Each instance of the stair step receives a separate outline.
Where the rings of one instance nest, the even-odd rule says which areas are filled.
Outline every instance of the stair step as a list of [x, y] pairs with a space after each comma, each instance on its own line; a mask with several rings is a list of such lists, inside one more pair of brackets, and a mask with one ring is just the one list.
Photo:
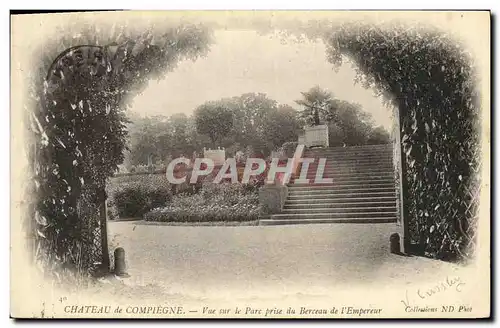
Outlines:
[[326, 159], [326, 162], [334, 161], [338, 162], [351, 161], [362, 161], [371, 162], [376, 161], [374, 162], [381, 161], [393, 161], [393, 156], [382, 154], [360, 154], [346, 155], [324, 154], [303, 154], [302, 158], [311, 158], [315, 160], [309, 164], [316, 164], [320, 163], [319, 159]]
[[299, 190], [293, 189], [289, 190], [288, 195], [291, 196], [312, 195], [325, 194], [333, 194], [353, 192], [360, 191], [364, 192], [375, 191], [390, 191], [395, 192], [395, 186], [393, 185], [391, 186], [377, 187], [367, 186], [363, 188], [355, 187], [338, 188], [324, 189]]
[[383, 149], [393, 149], [393, 145], [391, 144], [381, 144], [377, 145], [369, 145], [349, 146], [345, 147], [339, 146], [335, 147], [323, 148], [317, 147], [319, 148], [309, 148], [305, 150], [308, 151], [360, 151], [364, 150]]
[[[366, 158], [362, 155], [351, 158], [340, 158], [324, 156], [308, 156], [306, 155], [301, 158], [310, 158], [315, 160], [311, 162], [308, 162], [310, 166], [316, 166], [320, 164], [329, 163], [343, 163], [347, 162], [362, 163], [366, 163], [389, 162], [393, 162], [393, 157], [382, 157], [378, 156], [373, 158]], [[324, 159], [321, 161], [320, 163], [320, 159]]]
[[[388, 172], [388, 170], [386, 169], [377, 172], [365, 170], [363, 171], [356, 171], [350, 170], [352, 171], [342, 170], [337, 169], [332, 172], [333, 171], [325, 171], [324, 170], [323, 175], [340, 176], [338, 177], [345, 176], [374, 176], [381, 175], [394, 177], [396, 175], [392, 172]], [[315, 171], [308, 171], [308, 175], [312, 174], [311, 173], [315, 175], [317, 171], [313, 170]], [[300, 172], [297, 172], [296, 178], [300, 177]]]
[[[364, 169], [379, 169], [377, 170], [384, 169], [388, 171], [393, 170], [394, 170], [394, 167], [392, 162], [387, 162], [385, 163], [375, 163], [377, 164], [371, 163], [340, 163], [334, 164], [328, 163], [324, 166], [322, 166], [326, 169], [343, 169], [347, 168]], [[317, 166], [310, 166], [309, 165], [308, 170], [312, 170], [316, 171], [317, 170]]]
[[375, 149], [376, 150], [368, 151], [330, 151], [326, 150], [320, 151], [306, 151], [303, 153], [304, 155], [319, 156], [323, 155], [336, 156], [358, 156], [362, 154], [368, 156], [378, 157], [385, 156], [390, 157], [394, 156], [393, 150]]
[[[352, 167], [347, 166], [343, 167], [331, 167], [321, 168], [324, 174], [329, 173], [327, 174], [346, 175], [381, 174], [387, 174], [394, 175], [394, 169], [391, 167], [372, 167], [374, 166], [366, 167]], [[318, 172], [318, 168], [310, 168], [310, 166], [307, 170], [307, 174], [311, 174], [311, 173], [315, 174]], [[296, 173], [298, 174], [302, 173], [300, 170]]]
[[314, 194], [303, 194], [289, 195], [287, 200], [291, 200], [304, 199], [302, 200], [315, 199], [319, 200], [322, 199], [326, 199], [330, 200], [338, 197], [341, 198], [345, 198], [345, 196], [361, 196], [365, 197], [376, 196], [390, 196], [395, 197], [395, 191], [376, 191], [366, 190], [363, 192], [354, 191], [350, 192], [346, 192], [345, 190], [341, 190], [341, 192], [336, 193]]
[[352, 223], [356, 224], [377, 223], [393, 223], [397, 222], [397, 217], [373, 217], [371, 218], [291, 218], [271, 219], [267, 219], [259, 220], [259, 225], [281, 225], [304, 224], [322, 224], [345, 223], [343, 224]]
[[320, 148], [316, 148], [306, 149], [305, 152], [332, 152], [339, 153], [360, 152], [366, 152], [383, 151], [392, 152], [393, 150], [392, 144], [391, 146], [387, 147], [340, 147]]
[[[309, 166], [317, 166], [326, 163], [326, 165], [333, 163], [336, 164], [352, 163], [353, 164], [362, 164], [383, 163], [393, 163], [393, 158], [383, 158], [379, 157], [375, 158], [365, 158], [364, 156], [360, 156], [350, 159], [343, 159], [331, 157], [309, 157], [305, 156], [302, 158], [313, 158], [315, 162], [309, 162]], [[320, 163], [319, 159], [326, 159], [321, 163]]]
[[[328, 175], [329, 173], [330, 177], [344, 178], [363, 178], [367, 176], [378, 177], [382, 177], [386, 178], [388, 177], [393, 178], [395, 173], [391, 172], [383, 173], [383, 174], [379, 172], [377, 173], [355, 173], [333, 172], [324, 172], [323, 171], [322, 176]], [[316, 171], [309, 171], [306, 176], [311, 176], [315, 177], [317, 173]], [[300, 174], [297, 176], [300, 177]]]
[[[367, 170], [379, 171], [382, 169], [384, 169], [388, 171], [392, 171], [394, 170], [394, 166], [392, 162], [382, 165], [376, 164], [378, 165], [371, 164], [363, 165], [359, 164], [347, 165], [331, 165], [330, 162], [326, 162], [326, 164], [322, 165], [317, 165], [313, 163], [309, 164], [308, 166], [308, 170], [317, 170], [318, 167], [321, 167], [325, 169], [325, 170], [329, 169], [350, 168], [354, 170], [359, 169]], [[302, 168], [302, 166], [299, 167]]]
[[[333, 181], [331, 182], [321, 182], [324, 183], [329, 183], [333, 184], [337, 183], [341, 184], [345, 184], [353, 182], [354, 183], [362, 181], [367, 181], [390, 182], [394, 183], [394, 177], [392, 176], [372, 176], [368, 177], [362, 176], [342, 176], [338, 177], [332, 176], [327, 176], [323, 175], [323, 179], [330, 179]], [[315, 176], [306, 177], [311, 180], [310, 183], [315, 183]], [[321, 180], [317, 182], [319, 183]]]
[[[371, 171], [367, 170], [359, 171], [349, 171], [343, 170], [336, 168], [325, 168], [322, 173], [325, 174], [333, 175], [338, 176], [348, 176], [371, 175], [383, 175], [394, 176], [394, 172], [390, 170], [387, 168], [382, 168], [378, 171]], [[311, 174], [315, 175], [319, 172], [315, 169], [308, 169], [307, 171], [307, 175], [311, 175]], [[297, 174], [299, 177], [302, 172], [298, 171]]]
[[[330, 170], [331, 171], [335, 171], [340, 169], [344, 169], [348, 168], [366, 171], [368, 170], [379, 171], [383, 170], [388, 172], [390, 171], [394, 171], [394, 167], [392, 163], [387, 163], [382, 165], [380, 164], [334, 164], [328, 163], [325, 165], [319, 166], [319, 169], [326, 171]], [[311, 165], [307, 167], [308, 172], [312, 171], [316, 172], [318, 170], [318, 166], [311, 166]], [[302, 169], [302, 167], [299, 168]]]
[[[315, 176], [326, 178], [332, 178], [337, 181], [342, 180], [348, 179], [353, 180], [368, 179], [379, 180], [383, 178], [390, 180], [394, 179], [394, 172], [382, 173], [339, 173], [325, 172], [318, 174], [315, 172], [307, 172], [306, 179], [313, 180], [309, 182], [314, 182]], [[296, 179], [300, 178], [300, 176], [294, 178]]]
[[[342, 174], [338, 175], [330, 173], [325, 173], [319, 174], [313, 173], [309, 173], [306, 175], [306, 179], [309, 179], [311, 184], [315, 181], [316, 177], [321, 178], [328, 179], [332, 178], [333, 180], [338, 182], [345, 181], [373, 180], [377, 180], [378, 181], [382, 180], [393, 181], [394, 179], [394, 174], [387, 174], [383, 175], [377, 174], [371, 174], [367, 175], [359, 174]], [[294, 179], [290, 178], [290, 182], [301, 177], [298, 177], [294, 177]]]
[[337, 152], [341, 153], [352, 152], [363, 152], [378, 151], [382, 151], [393, 152], [393, 146], [391, 145], [388, 147], [341, 147], [319, 148], [308, 148], [303, 152]]
[[341, 160], [329, 159], [327, 158], [325, 162], [320, 163], [317, 161], [308, 164], [310, 168], [317, 168], [318, 166], [323, 167], [333, 167], [350, 165], [355, 166], [361, 166], [361, 167], [370, 165], [377, 166], [383, 166], [390, 165], [392, 168], [394, 163], [392, 159], [388, 160], [377, 160], [369, 161], [352, 159], [354, 160]]
[[379, 183], [390, 184], [394, 185], [395, 183], [393, 177], [377, 177], [373, 176], [363, 177], [334, 177], [326, 175], [322, 175], [322, 180], [316, 180], [316, 176], [305, 177], [309, 180], [308, 183], [296, 183], [296, 179], [290, 179], [288, 183], [291, 184], [295, 184], [304, 186], [311, 185], [309, 186], [320, 185], [338, 185], [355, 184], [359, 186], [366, 186]]
[[[316, 183], [314, 179], [310, 179], [309, 183], [295, 183], [295, 181], [290, 181], [289, 186], [298, 186], [289, 188], [288, 192], [295, 191], [305, 190], [298, 187], [309, 187], [315, 190], [319, 190], [323, 189], [327, 190], [329, 188], [324, 188], [318, 189], [312, 187], [331, 187], [331, 189], [348, 189], [353, 187], [361, 189], [376, 187], [373, 185], [381, 185], [385, 187], [390, 187], [395, 188], [395, 184], [393, 179], [376, 179], [372, 180], [354, 179], [333, 179], [333, 182], [321, 182]], [[328, 180], [328, 177], [324, 178]]]
[[365, 161], [369, 162], [376, 161], [393, 161], [394, 156], [387, 154], [373, 153], [375, 154], [342, 154], [344, 155], [336, 154], [308, 154], [306, 153], [301, 157], [306, 158], [314, 158], [314, 161], [310, 164], [318, 164], [320, 158], [326, 158], [326, 162], [333, 161], [343, 162], [346, 161]]
[[372, 207], [375, 205], [386, 206], [390, 206], [395, 209], [396, 203], [395, 199], [391, 201], [357, 202], [321, 202], [309, 204], [305, 203], [298, 203], [300, 204], [285, 202], [284, 209], [295, 209], [308, 208], [312, 209], [317, 208], [348, 208], [354, 206], [367, 208]]
[[388, 206], [386, 207], [382, 206], [377, 207], [365, 207], [333, 208], [329, 207], [323, 208], [287, 208], [282, 210], [280, 214], [295, 214], [324, 213], [333, 214], [342, 213], [343, 215], [347, 215], [353, 213], [360, 216], [366, 213], [380, 213], [380, 215], [391, 214], [396, 213], [396, 206]]
[[358, 148], [352, 147], [345, 147], [347, 148], [340, 147], [322, 148], [306, 149], [305, 152], [318, 153], [326, 152], [337, 153], [348, 153], [359, 152], [357, 153], [366, 152], [379, 152], [383, 151], [388, 152], [393, 152], [393, 148], [392, 146], [390, 147], [356, 147]]
[[348, 189], [353, 187], [357, 187], [369, 185], [371, 187], [390, 187], [395, 188], [395, 185], [393, 181], [389, 182], [380, 182], [380, 180], [373, 180], [373, 182], [368, 180], [366, 181], [361, 181], [357, 183], [341, 184], [316, 184], [312, 183], [306, 184], [299, 184], [297, 183], [288, 185], [289, 191], [295, 191], [318, 190], [343, 189]]
[[326, 204], [349, 203], [347, 202], [356, 203], [362, 203], [370, 201], [377, 202], [389, 201], [394, 202], [396, 201], [395, 195], [393, 196], [369, 197], [344, 197], [326, 198], [319, 199], [315, 198], [311, 199], [287, 199], [285, 203], [287, 206], [294, 205], [310, 205], [312, 206], [318, 204]]
[[[376, 168], [376, 170], [372, 167], [368, 168], [365, 170], [358, 171], [352, 170], [350, 172], [346, 172], [341, 170], [340, 171], [338, 167], [332, 167], [326, 166], [328, 167], [321, 168], [319, 169], [323, 171], [323, 173], [327, 173], [339, 175], [364, 175], [371, 174], [394, 175], [394, 171], [392, 167], [388, 168], [380, 167], [381, 168]], [[307, 171], [308, 174], [312, 173], [316, 174], [318, 170], [318, 168], [313, 168], [309, 167], [308, 166]], [[299, 169], [299, 174], [301, 173]]]
[[385, 156], [369, 156], [361, 155], [346, 157], [335, 156], [325, 155], [313, 155], [315, 156], [305, 154], [302, 158], [311, 158], [315, 160], [310, 163], [309, 161], [310, 165], [315, 165], [320, 164], [320, 158], [321, 159], [327, 159], [321, 162], [325, 161], [326, 163], [333, 162], [339, 163], [344, 162], [358, 162], [363, 163], [363, 162], [367, 163], [380, 162], [393, 162], [393, 157]]
[[365, 156], [378, 157], [393, 157], [394, 155], [392, 149], [390, 151], [381, 149], [382, 150], [360, 151], [308, 151], [304, 152], [304, 157], [325, 157], [329, 156], [334, 157], [348, 157], [352, 156], [361, 157]]
[[316, 217], [332, 217], [330, 218], [338, 217], [342, 218], [357, 217], [361, 218], [362, 217], [372, 217], [370, 216], [379, 217], [383, 217], [392, 216], [396, 217], [397, 213], [395, 210], [392, 212], [364, 212], [360, 213], [352, 212], [340, 212], [318, 213], [285, 213], [275, 214], [271, 215], [271, 218], [289, 217], [304, 218], [308, 218], [313, 216]]
[[[354, 166], [332, 167], [326, 166], [324, 171], [332, 171], [340, 173], [355, 173], [360, 172], [358, 173], [373, 172], [393, 172], [395, 167], [391, 166], [386, 166], [388, 167], [380, 166]], [[316, 172], [317, 168], [312, 167], [308, 167], [308, 172], [312, 171]]]

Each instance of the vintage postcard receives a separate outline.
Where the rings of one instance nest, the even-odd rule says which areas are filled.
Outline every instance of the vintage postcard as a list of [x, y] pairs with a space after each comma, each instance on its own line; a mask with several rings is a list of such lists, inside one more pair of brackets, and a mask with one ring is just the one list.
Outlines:
[[113, 11], [94, 13], [11, 14], [11, 317], [16, 318], [326, 318], [334, 319], [385, 318], [489, 318], [490, 310], [490, 11]]

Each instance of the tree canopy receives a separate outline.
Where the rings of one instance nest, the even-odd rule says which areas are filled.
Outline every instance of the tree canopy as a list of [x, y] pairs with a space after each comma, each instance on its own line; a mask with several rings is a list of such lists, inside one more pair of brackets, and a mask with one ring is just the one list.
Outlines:
[[304, 109], [301, 113], [306, 122], [312, 125], [318, 125], [322, 122], [331, 120], [330, 114], [334, 112], [332, 109], [333, 105], [333, 94], [328, 91], [323, 89], [316, 85], [307, 91], [301, 93], [303, 98], [295, 101], [298, 104], [304, 107]]
[[[318, 86], [314, 86], [306, 92], [302, 92], [303, 99], [296, 100], [296, 103], [305, 107], [300, 113], [302, 119], [311, 125], [325, 124], [329, 125], [329, 143], [331, 146], [348, 145], [361, 145], [375, 142], [382, 143], [386, 143], [390, 142], [390, 135], [381, 127], [374, 127], [373, 119], [370, 113], [363, 109], [361, 105], [336, 98], [333, 93]], [[376, 128], [379, 136], [375, 139], [371, 137]]]
[[[296, 142], [306, 122], [298, 110], [287, 104], [281, 104], [261, 93], [246, 93], [238, 96], [211, 101], [199, 106], [191, 116], [176, 114], [169, 117], [163, 116], [141, 117], [133, 113], [129, 115], [132, 122], [129, 127], [130, 140], [129, 145], [130, 151], [126, 157], [127, 166], [147, 164], [147, 157], [152, 154], [156, 161], [162, 162], [167, 158], [193, 154], [193, 152], [201, 152], [204, 147], [225, 147], [228, 156], [232, 156], [238, 151], [258, 152], [266, 156], [287, 142]], [[330, 128], [330, 145], [334, 146], [376, 143], [389, 143], [390, 134], [382, 127], [375, 127], [371, 115], [359, 105], [334, 98], [332, 94], [319, 88], [319, 94], [328, 96], [329, 102], [321, 114]], [[310, 101], [316, 102], [311, 96]]]
[[[169, 117], [164, 116], [142, 117], [134, 113], [129, 113], [131, 123], [129, 127], [129, 150], [126, 154], [127, 166], [145, 164], [149, 155], [153, 154], [157, 160], [162, 161], [169, 157], [175, 157], [201, 151], [205, 147], [225, 147], [228, 155], [233, 155], [238, 151], [249, 150], [266, 154], [280, 147], [284, 142], [297, 140], [302, 124], [295, 109], [287, 105], [280, 104], [261, 93], [247, 93], [239, 96], [208, 102], [197, 107], [192, 115], [176, 114]], [[175, 126], [180, 124], [179, 120], [183, 122], [179, 135], [175, 135]]]
[[209, 102], [200, 106], [196, 109], [194, 114], [195, 118], [195, 122], [198, 133], [206, 135], [210, 138], [213, 148], [217, 147], [217, 142], [222, 140], [232, 129], [234, 120], [233, 113], [223, 102]]

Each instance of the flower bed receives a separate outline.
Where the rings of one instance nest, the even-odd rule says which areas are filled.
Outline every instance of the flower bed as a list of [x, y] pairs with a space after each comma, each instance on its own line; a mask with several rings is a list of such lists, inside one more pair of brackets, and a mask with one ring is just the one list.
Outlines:
[[174, 196], [169, 204], [165, 207], [152, 210], [144, 215], [145, 221], [170, 222], [217, 222], [240, 221], [250, 221], [257, 220], [260, 212], [257, 187], [250, 185], [233, 184], [225, 183], [221, 184], [205, 183], [198, 194], [190, 195], [180, 195]]

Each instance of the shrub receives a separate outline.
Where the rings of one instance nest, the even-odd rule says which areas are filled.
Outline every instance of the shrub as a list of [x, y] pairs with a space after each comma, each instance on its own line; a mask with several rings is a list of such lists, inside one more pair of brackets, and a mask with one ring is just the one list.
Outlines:
[[141, 217], [147, 212], [154, 208], [165, 206], [171, 197], [171, 186], [164, 175], [144, 174], [145, 175], [125, 176], [117, 178], [113, 178], [108, 188], [108, 214], [111, 220], [118, 217]]
[[259, 216], [259, 202], [258, 198], [257, 187], [250, 184], [246, 185], [225, 183], [221, 184], [206, 183], [202, 187], [199, 193], [187, 196], [183, 195], [174, 196], [169, 205], [163, 208], [155, 209], [144, 215], [144, 219], [148, 221], [173, 222], [206, 222], [249, 221], [257, 220]]

